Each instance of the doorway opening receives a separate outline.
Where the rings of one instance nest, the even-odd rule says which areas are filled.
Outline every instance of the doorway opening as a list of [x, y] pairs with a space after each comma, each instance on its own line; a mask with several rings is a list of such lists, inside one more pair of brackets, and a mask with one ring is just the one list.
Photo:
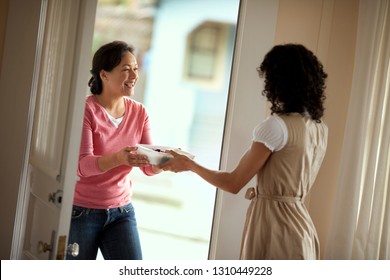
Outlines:
[[[154, 144], [181, 148], [195, 155], [197, 161], [210, 168], [218, 169], [220, 158], [234, 45], [239, 5], [239, 0], [217, 0], [209, 1], [189, 0], [185, 1], [153, 0], [98, 0], [92, 54], [103, 44], [115, 40], [122, 40], [136, 47], [139, 67], [139, 76], [134, 99], [144, 104], [148, 111], [151, 121]], [[147, 177], [137, 169], [132, 170], [132, 179], [134, 188], [133, 201], [136, 213], [144, 259], [171, 259], [204, 260], [208, 258], [214, 208], [216, 189], [191, 173], [173, 173], [165, 172], [155, 176]], [[224, 12], [219, 12], [223, 4]]]

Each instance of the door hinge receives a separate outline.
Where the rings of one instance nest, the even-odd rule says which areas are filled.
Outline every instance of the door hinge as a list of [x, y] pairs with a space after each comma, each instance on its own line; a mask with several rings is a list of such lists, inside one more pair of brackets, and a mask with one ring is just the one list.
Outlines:
[[58, 240], [57, 254], [56, 257], [57, 260], [61, 260], [65, 259], [65, 255], [72, 255], [73, 257], [77, 257], [79, 253], [79, 246], [76, 242], [72, 244], [66, 245], [67, 239], [65, 234], [64, 236], [60, 236]]
[[56, 258], [58, 260], [63, 260], [65, 259], [66, 247], [66, 242], [67, 240], [66, 235], [62, 235], [64, 236], [59, 236], [58, 240], [58, 244]]

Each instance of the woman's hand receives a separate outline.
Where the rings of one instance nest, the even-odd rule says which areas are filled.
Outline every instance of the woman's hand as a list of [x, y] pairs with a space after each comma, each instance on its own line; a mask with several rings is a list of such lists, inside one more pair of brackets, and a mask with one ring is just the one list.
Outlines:
[[147, 156], [136, 153], [137, 147], [133, 147], [127, 146], [117, 152], [110, 155], [100, 157], [98, 160], [98, 164], [101, 171], [106, 171], [121, 165], [126, 165], [136, 167], [142, 167], [150, 164], [148, 160]]
[[137, 151], [137, 147], [133, 147], [129, 146], [124, 148], [117, 153], [117, 158], [120, 165], [122, 164], [131, 166], [136, 167], [142, 167], [150, 164], [146, 155], [137, 154], [136, 151]]
[[171, 154], [173, 158], [157, 166], [161, 169], [165, 171], [169, 171], [177, 173], [178, 172], [188, 171], [191, 170], [191, 165], [193, 162], [191, 159], [184, 155], [182, 155], [174, 151], [170, 150], [164, 152]]
[[164, 163], [159, 165], [161, 169], [174, 172], [191, 171], [195, 173], [212, 185], [219, 188], [234, 194], [238, 193], [258, 172], [264, 165], [272, 153], [264, 144], [257, 142], [253, 142], [251, 146], [243, 156], [234, 170], [230, 172], [224, 171], [214, 170], [206, 168], [187, 157], [179, 154], [173, 151], [168, 151], [173, 157], [173, 158]]

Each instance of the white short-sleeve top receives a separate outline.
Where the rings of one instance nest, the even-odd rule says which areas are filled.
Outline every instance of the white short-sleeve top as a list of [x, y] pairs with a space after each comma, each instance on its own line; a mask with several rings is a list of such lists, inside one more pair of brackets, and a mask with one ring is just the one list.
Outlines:
[[273, 152], [281, 150], [286, 144], [288, 139], [288, 131], [287, 127], [285, 123], [279, 116], [274, 114], [267, 118], [254, 128], [252, 141], [261, 143], [265, 145], [269, 149]]

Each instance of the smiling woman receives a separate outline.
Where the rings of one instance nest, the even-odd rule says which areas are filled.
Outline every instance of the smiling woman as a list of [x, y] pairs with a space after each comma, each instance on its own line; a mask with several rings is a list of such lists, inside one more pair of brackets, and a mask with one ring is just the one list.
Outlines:
[[80, 249], [78, 256], [68, 255], [68, 259], [86, 260], [84, 259], [96, 259], [99, 248], [105, 259], [142, 259], [142, 253], [133, 205], [131, 200], [132, 184], [130, 173], [134, 167], [139, 167], [145, 175], [151, 176], [160, 172], [157, 168], [151, 165], [145, 155], [136, 153], [138, 143], [151, 144], [151, 134], [148, 114], [142, 104], [128, 98], [134, 94], [134, 86], [138, 78], [138, 66], [134, 53], [134, 48], [121, 41], [114, 41], [101, 46], [96, 52], [93, 58], [91, 71], [92, 77], [88, 83], [92, 94], [87, 97], [84, 116], [78, 168], [79, 179], [76, 183], [69, 239], [70, 244], [79, 243]]

